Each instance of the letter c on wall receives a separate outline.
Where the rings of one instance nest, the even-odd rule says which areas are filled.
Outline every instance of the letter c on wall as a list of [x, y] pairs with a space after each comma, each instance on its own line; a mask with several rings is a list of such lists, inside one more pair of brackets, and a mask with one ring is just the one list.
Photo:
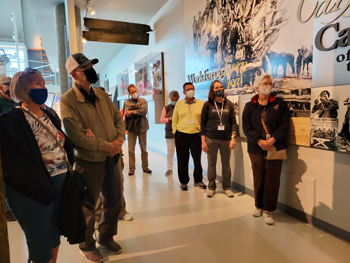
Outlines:
[[339, 23], [334, 24], [328, 25], [322, 28], [317, 34], [315, 40], [315, 45], [318, 50], [323, 51], [329, 51], [337, 48], [338, 46], [338, 40], [336, 40], [332, 46], [328, 48], [324, 47], [322, 42], [325, 31], [329, 29], [330, 28], [334, 28], [337, 33], [339, 30]]

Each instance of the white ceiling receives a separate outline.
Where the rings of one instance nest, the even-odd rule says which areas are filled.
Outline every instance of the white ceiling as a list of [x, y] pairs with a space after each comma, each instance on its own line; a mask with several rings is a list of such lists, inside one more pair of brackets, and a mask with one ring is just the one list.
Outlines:
[[[87, 17], [92, 18], [129, 22], [136, 23], [147, 24], [151, 19], [164, 5], [169, 0], [90, 0], [90, 6], [96, 11], [96, 15], [92, 16], [88, 13]], [[57, 63], [58, 60], [57, 55], [56, 35], [55, 30], [53, 5], [64, 2], [63, 0], [30, 0], [42, 39], [45, 48], [51, 63]], [[120, 44], [96, 42], [89, 42], [83, 47], [85, 56], [91, 58], [98, 58], [100, 62], [95, 67], [98, 73], [125, 47], [125, 44]], [[75, 0], [75, 4], [81, 9], [81, 17], [85, 17], [86, 5], [86, 0]]]

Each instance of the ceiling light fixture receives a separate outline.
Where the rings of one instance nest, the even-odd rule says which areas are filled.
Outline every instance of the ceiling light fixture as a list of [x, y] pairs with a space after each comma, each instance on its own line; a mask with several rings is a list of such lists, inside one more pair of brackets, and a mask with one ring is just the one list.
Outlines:
[[91, 15], [95, 15], [96, 13], [94, 9], [93, 9], [89, 6], [88, 5], [88, 10]]
[[84, 46], [86, 45], [87, 41], [85, 38], [82, 38], [82, 42]]
[[90, 5], [91, 0], [87, 0], [86, 5], [86, 9], [85, 18], [87, 14], [88, 11], [91, 15], [95, 15], [96, 13], [95, 11]]

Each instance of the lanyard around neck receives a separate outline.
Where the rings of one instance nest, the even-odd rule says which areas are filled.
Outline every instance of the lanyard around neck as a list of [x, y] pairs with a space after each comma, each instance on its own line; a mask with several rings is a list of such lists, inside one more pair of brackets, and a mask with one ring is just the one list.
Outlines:
[[224, 101], [222, 101], [222, 105], [221, 110], [220, 112], [215, 101], [214, 102], [215, 106], [217, 110], [218, 115], [220, 120], [220, 125], [222, 125], [222, 118], [224, 105]]

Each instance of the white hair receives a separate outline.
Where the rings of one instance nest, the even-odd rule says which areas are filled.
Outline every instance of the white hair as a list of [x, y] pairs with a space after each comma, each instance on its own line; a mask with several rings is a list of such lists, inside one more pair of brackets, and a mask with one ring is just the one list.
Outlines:
[[267, 74], [261, 74], [260, 76], [256, 77], [256, 78], [253, 85], [254, 88], [257, 88], [263, 79], [268, 78], [273, 82], [273, 79], [271, 75]]

